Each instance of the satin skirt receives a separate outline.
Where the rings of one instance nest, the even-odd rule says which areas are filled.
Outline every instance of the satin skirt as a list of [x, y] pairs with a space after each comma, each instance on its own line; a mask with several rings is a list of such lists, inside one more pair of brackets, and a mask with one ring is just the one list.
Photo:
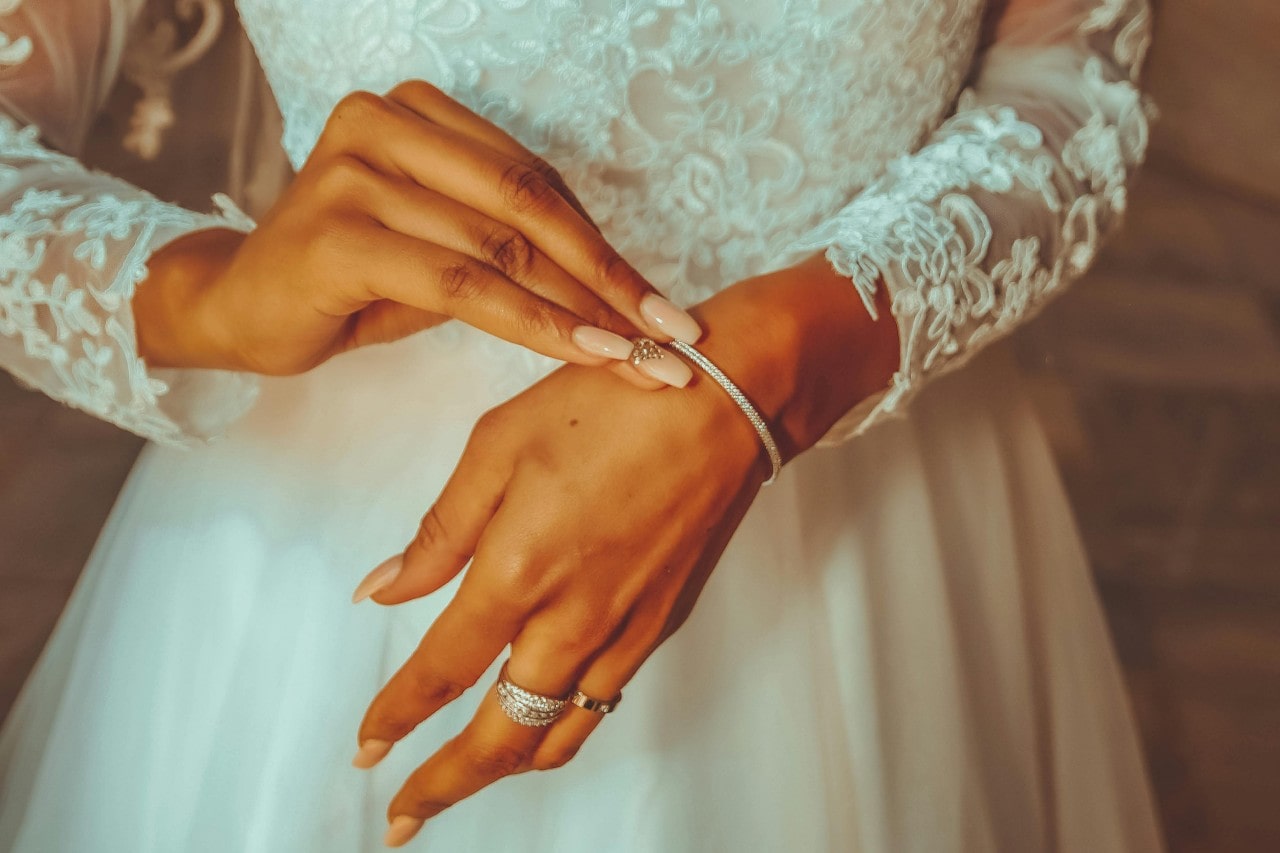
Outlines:
[[[1008, 354], [997, 345], [960, 371], [936, 380], [912, 403], [910, 413], [838, 448], [811, 450], [759, 495], [684, 627], [652, 656], [575, 760], [560, 770], [506, 779], [431, 821], [413, 846], [442, 851], [675, 853], [717, 851], [1090, 851], [1157, 851], [1161, 843], [1134, 722], [1073, 518], [1043, 435]], [[398, 608], [350, 604], [351, 590], [368, 569], [404, 546], [449, 473], [476, 418], [526, 380], [522, 356], [465, 328], [344, 356], [304, 377], [268, 381], [260, 404], [224, 441], [195, 453], [150, 446], [141, 457], [43, 655], [0, 734], [0, 850], [33, 853], [346, 853], [381, 850], [386, 805], [409, 771], [466, 723], [495, 672], [412, 734], [371, 773], [351, 768], [358, 724], [370, 698], [413, 649], [456, 586]]]

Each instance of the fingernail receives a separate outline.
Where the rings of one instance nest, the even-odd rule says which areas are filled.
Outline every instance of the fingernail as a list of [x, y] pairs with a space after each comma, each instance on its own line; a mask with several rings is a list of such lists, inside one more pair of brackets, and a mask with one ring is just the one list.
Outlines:
[[375, 766], [387, 755], [393, 746], [392, 742], [376, 739], [368, 739], [361, 744], [352, 761], [353, 766], [360, 769], [369, 769]]
[[640, 309], [644, 319], [652, 325], [655, 331], [660, 331], [679, 341], [690, 344], [696, 343], [702, 336], [702, 329], [696, 320], [684, 310], [658, 294], [648, 294], [641, 302]]
[[633, 348], [632, 342], [618, 335], [598, 327], [586, 326], [577, 326], [572, 333], [572, 339], [579, 348], [591, 355], [618, 360], [627, 360]]
[[384, 839], [385, 844], [390, 847], [398, 847], [402, 846], [412, 839], [421, 829], [425, 823], [425, 820], [405, 815], [399, 815], [391, 822]]
[[387, 559], [373, 570], [362, 580], [353, 593], [352, 602], [359, 603], [392, 583], [401, 571], [403, 564], [403, 554], [398, 554]]
[[638, 370], [654, 379], [676, 388], [684, 388], [692, 378], [692, 370], [683, 360], [665, 351], [661, 357], [641, 360], [636, 366]]

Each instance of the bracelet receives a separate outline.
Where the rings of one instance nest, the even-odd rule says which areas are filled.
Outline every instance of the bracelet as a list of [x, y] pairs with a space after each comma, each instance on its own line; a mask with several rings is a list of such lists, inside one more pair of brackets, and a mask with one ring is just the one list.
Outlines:
[[751, 423], [765, 448], [772, 468], [771, 475], [763, 485], [769, 485], [775, 481], [782, 468], [782, 456], [765, 420], [743, 392], [718, 367], [699, 351], [689, 344], [676, 340], [667, 345], [692, 361], [699, 367], [713, 380], [722, 387]]

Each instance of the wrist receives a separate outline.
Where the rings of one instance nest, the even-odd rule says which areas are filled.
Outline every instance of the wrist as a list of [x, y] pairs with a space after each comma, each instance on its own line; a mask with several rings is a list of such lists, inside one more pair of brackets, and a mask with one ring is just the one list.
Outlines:
[[151, 255], [147, 263], [148, 275], [137, 287], [132, 303], [139, 354], [149, 366], [161, 368], [242, 369], [236, 356], [230, 327], [217, 307], [215, 282], [225, 273], [246, 235], [229, 229], [216, 228], [190, 233], [167, 243]]
[[707, 332], [699, 347], [735, 381], [768, 421], [786, 460], [811, 447], [847, 412], [863, 400], [887, 387], [900, 362], [898, 332], [885, 288], [881, 286], [876, 297], [877, 318], [873, 320], [852, 283], [819, 254], [795, 266], [739, 282], [694, 309]]

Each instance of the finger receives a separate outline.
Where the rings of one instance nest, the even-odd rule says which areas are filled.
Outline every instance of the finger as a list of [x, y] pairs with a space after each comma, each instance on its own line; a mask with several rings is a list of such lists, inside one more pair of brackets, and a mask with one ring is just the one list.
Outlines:
[[[546, 592], [541, 581], [541, 564], [520, 552], [518, 531], [505, 528], [500, 514], [495, 514], [475, 547], [475, 564], [463, 579], [455, 595], [427, 631], [417, 649], [387, 683], [371, 703], [360, 730], [361, 748], [354, 763], [358, 766], [372, 766], [403, 736], [471, 686], [491, 665], [507, 644], [514, 642], [531, 615], [541, 607]], [[485, 438], [486, 432], [501, 427], [492, 414], [484, 417], [473, 436], [478, 460], [491, 458], [491, 440]], [[569, 654], [554, 659], [570, 659]]]
[[561, 175], [542, 158], [532, 152], [498, 126], [461, 104], [430, 83], [419, 80], [411, 80], [400, 84], [388, 92], [387, 98], [409, 109], [426, 119], [464, 134], [501, 153], [538, 171], [557, 189], [583, 218], [599, 231], [599, 227], [589, 215], [580, 201], [564, 181]]
[[[614, 643], [596, 655], [586, 668], [573, 689], [595, 700], [619, 704], [624, 688], [661, 641], [661, 629], [653, 627], [662, 621], [633, 617], [627, 623]], [[589, 736], [604, 720], [607, 714], [585, 709], [571, 703], [563, 714], [549, 729], [530, 761], [533, 769], [546, 770], [562, 767], [575, 757]]]
[[419, 184], [453, 198], [519, 230], [570, 275], [641, 330], [661, 339], [677, 338], [692, 343], [701, 337], [701, 328], [689, 314], [662, 297], [536, 169], [475, 142], [462, 133], [445, 126], [425, 122], [419, 115], [397, 104], [391, 105], [402, 114], [384, 116], [389, 132], [379, 137], [377, 146], [361, 154], [381, 167], [396, 169]]
[[[450, 319], [447, 315], [422, 310], [388, 300], [379, 300], [368, 305], [354, 315], [346, 337], [340, 344], [338, 351], [343, 352], [371, 345], [390, 343], [407, 337], [417, 332], [437, 326]], [[641, 372], [628, 361], [617, 360], [607, 363], [607, 369], [639, 389], [649, 391], [670, 387], [670, 383], [658, 381]]]
[[510, 342], [562, 361], [594, 367], [626, 359], [633, 344], [617, 334], [589, 325], [571, 311], [520, 286], [494, 268], [466, 254], [383, 229], [381, 239], [373, 241], [358, 273], [370, 299], [389, 299], [430, 312], [446, 314]]
[[[486, 695], [469, 725], [415, 771], [390, 803], [388, 814], [393, 827], [411, 825], [417, 828], [425, 820], [501, 779], [533, 768], [531, 762], [547, 732], [547, 728], [522, 725], [513, 721], [502, 709], [494, 687]], [[552, 697], [566, 696], [584, 664], [581, 660], [565, 656], [554, 644], [545, 651], [536, 652], [531, 632], [523, 634], [513, 647], [507, 675], [513, 683], [530, 691]]]
[[459, 735], [448, 742], [411, 774], [388, 808], [389, 827], [386, 837], [387, 846], [399, 847], [416, 835], [426, 821], [473, 793], [499, 779], [528, 770], [527, 763], [545, 732], [538, 728], [522, 726], [508, 718], [497, 702], [496, 688], [490, 688], [473, 719]]
[[[693, 563], [693, 571], [685, 585], [657, 594], [648, 595], [636, 603], [608, 642], [600, 645], [601, 649], [584, 669], [574, 689], [593, 699], [620, 704], [623, 691], [641, 667], [657, 649], [687, 618], [700, 591], [737, 525], [736, 521], [719, 527], [704, 543]], [[530, 762], [536, 769], [549, 769], [562, 766], [574, 758], [591, 734], [607, 715], [571, 705], [550, 729]], [[739, 520], [744, 509], [739, 500], [728, 511], [728, 518]]]
[[[364, 205], [383, 227], [475, 257], [535, 294], [566, 308], [584, 321], [573, 333], [574, 343], [592, 357], [604, 357], [616, 363], [609, 366], [618, 375], [643, 390], [656, 390], [672, 383], [658, 381], [629, 364], [630, 340], [638, 335], [637, 329], [538, 250], [519, 232], [441, 194], [408, 181], [372, 174], [369, 180], [378, 186]], [[397, 317], [391, 331], [407, 327], [423, 319], [416, 310], [413, 317]], [[394, 340], [418, 329], [410, 328], [402, 334], [382, 340]], [[602, 329], [613, 334], [600, 336], [594, 329]], [[385, 335], [384, 326], [376, 330]]]
[[474, 429], [455, 468], [434, 503], [423, 517], [415, 536], [393, 569], [375, 569], [370, 578], [381, 570], [386, 573], [375, 589], [366, 587], [366, 595], [381, 604], [392, 605], [431, 594], [456, 576], [472, 557], [482, 536], [501, 503], [511, 472], [506, 456], [496, 451], [493, 435], [501, 426], [492, 422], [497, 416], [491, 412], [482, 417]]
[[516, 635], [525, 615], [517, 609], [468, 590], [468, 577], [458, 593], [431, 625], [416, 650], [373, 699], [362, 720], [358, 735], [359, 749], [352, 763], [357, 767], [368, 768], [378, 763], [394, 745], [420, 724], [474, 685]]
[[564, 307], [588, 324], [609, 330], [620, 336], [632, 337], [637, 334], [636, 327], [607, 305], [595, 294], [585, 288], [551, 260], [519, 231], [436, 191], [425, 188], [405, 179], [391, 178], [374, 174], [369, 180], [375, 187], [367, 203], [368, 211], [381, 224], [394, 231], [468, 255], [494, 268], [511, 280], [540, 296]]

